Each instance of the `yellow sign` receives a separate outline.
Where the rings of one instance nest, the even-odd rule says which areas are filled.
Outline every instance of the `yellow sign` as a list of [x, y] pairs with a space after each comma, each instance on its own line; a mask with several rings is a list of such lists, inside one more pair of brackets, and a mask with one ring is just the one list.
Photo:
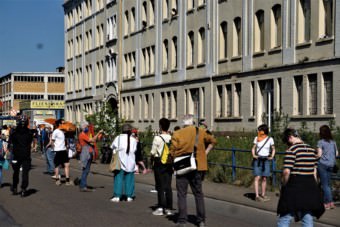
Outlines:
[[20, 103], [20, 108], [21, 110], [26, 109], [64, 109], [65, 103], [64, 101], [54, 101], [48, 100], [50, 101], [44, 100], [33, 100], [31, 101], [25, 101]]

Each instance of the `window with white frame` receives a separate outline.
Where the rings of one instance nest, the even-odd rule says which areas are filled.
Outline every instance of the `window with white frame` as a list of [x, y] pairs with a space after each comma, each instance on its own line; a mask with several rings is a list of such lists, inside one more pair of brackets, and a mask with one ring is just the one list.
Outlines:
[[255, 105], [255, 83], [253, 80], [250, 84], [250, 116], [254, 117], [255, 115], [255, 108], [256, 110]]
[[198, 6], [202, 6], [206, 4], [206, 0], [198, 0]]
[[198, 63], [201, 64], [205, 62], [205, 44], [206, 46], [205, 41], [205, 30], [203, 27], [199, 29], [198, 42]]
[[235, 86], [234, 97], [233, 101], [234, 99], [234, 114], [232, 115], [240, 117], [241, 115], [241, 83], [236, 83]]
[[226, 85], [226, 115], [227, 117], [231, 117], [233, 116], [232, 112], [233, 114], [233, 103], [232, 90], [232, 86], [233, 85], [230, 84]]
[[148, 119], [149, 117], [149, 110], [150, 106], [149, 105], [149, 95], [147, 94], [145, 94], [144, 99], [143, 105], [144, 107], [144, 119]]
[[300, 76], [295, 76], [294, 79], [295, 86], [293, 98], [294, 98], [294, 114], [297, 115], [302, 115], [303, 113], [303, 80], [303, 76], [299, 75]]
[[145, 0], [142, 5], [142, 19], [143, 27], [147, 27], [148, 25], [148, 14], [147, 7], [147, 3]]
[[100, 45], [100, 26], [97, 26], [96, 28], [96, 32], [95, 41], [96, 45], [94, 46], [99, 47]]
[[324, 73], [323, 74], [323, 101], [324, 113], [327, 114], [333, 114], [333, 72], [326, 72]]
[[124, 22], [124, 36], [127, 36], [129, 31], [129, 12], [127, 11], [125, 11]]
[[171, 69], [176, 69], [177, 67], [177, 38], [176, 36], [172, 38], [171, 56]]
[[135, 25], [136, 27], [135, 22], [135, 9], [134, 6], [131, 10], [131, 23], [130, 21], [131, 32], [132, 34], [135, 30]]
[[308, 77], [308, 96], [307, 96], [309, 100], [308, 101], [309, 114], [312, 115], [316, 115], [317, 113], [317, 95], [318, 97], [317, 90], [317, 74], [309, 74]]
[[145, 112], [142, 112], [146, 109], [144, 109], [145, 107], [145, 103], [143, 99], [143, 95], [139, 95], [138, 108], [138, 119], [141, 120], [145, 117], [143, 113]]
[[100, 69], [100, 62], [98, 62], [96, 63], [96, 67], [95, 76], [96, 86], [99, 86], [100, 84], [100, 72], [101, 74]]
[[281, 47], [282, 43], [282, 24], [281, 9], [281, 5], [279, 4], [277, 4], [272, 7], [271, 14], [271, 48]]
[[171, 5], [171, 14], [172, 16], [176, 16], [178, 13], [178, 0], [172, 0]]
[[166, 104], [167, 106], [166, 96], [164, 92], [161, 92], [160, 95], [161, 96], [160, 99], [160, 117], [166, 117], [166, 109], [167, 111]]
[[241, 23], [241, 19], [242, 18], [238, 17], [234, 19], [233, 28], [233, 56], [241, 56], [242, 52], [242, 36]]
[[311, 41], [310, 40], [310, 36], [311, 16], [311, 1], [309, 0], [300, 0], [298, 1], [297, 14], [297, 43], [302, 43]]
[[187, 0], [187, 10], [191, 10], [194, 9], [194, 1], [196, 0]]
[[319, 0], [319, 38], [323, 38], [332, 37], [333, 35], [333, 0]]
[[162, 16], [163, 20], [167, 19], [168, 17], [169, 5], [169, 1], [167, 0], [163, 0], [162, 3]]
[[255, 13], [254, 34], [254, 52], [259, 52], [264, 50], [264, 11], [262, 10], [260, 10]]
[[223, 117], [222, 113], [223, 113], [222, 107], [223, 99], [223, 87], [224, 86], [221, 85], [217, 86], [216, 93], [216, 117], [218, 118]]
[[194, 63], [194, 33], [195, 32], [191, 31], [188, 33], [187, 40], [187, 66], [192, 66]]
[[227, 49], [228, 33], [227, 28], [228, 30], [227, 22], [223, 21], [220, 25], [219, 36], [219, 59], [226, 59], [227, 57]]
[[162, 66], [163, 71], [167, 71], [168, 67], [168, 41], [166, 38], [163, 42], [163, 59], [162, 57], [163, 63], [163, 68]]
[[154, 25], [155, 23], [155, 13], [154, 4], [154, 0], [150, 0], [149, 3], [149, 23], [150, 25]]

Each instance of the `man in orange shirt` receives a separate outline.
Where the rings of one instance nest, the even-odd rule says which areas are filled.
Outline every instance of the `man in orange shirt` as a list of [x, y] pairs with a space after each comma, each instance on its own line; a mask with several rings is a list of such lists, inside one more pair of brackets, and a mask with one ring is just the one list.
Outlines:
[[87, 188], [87, 177], [90, 171], [91, 164], [93, 159], [94, 153], [95, 152], [93, 143], [97, 140], [98, 136], [102, 133], [101, 129], [94, 137], [90, 138], [89, 138], [88, 134], [89, 128], [88, 129], [89, 124], [87, 122], [83, 122], [81, 125], [82, 131], [79, 135], [78, 139], [80, 144], [82, 148], [81, 152], [80, 157], [82, 168], [82, 173], [80, 183], [80, 191], [84, 192], [93, 191]]
[[188, 184], [189, 184], [194, 195], [196, 203], [197, 217], [197, 222], [198, 226], [203, 227], [205, 226], [205, 214], [204, 197], [202, 187], [202, 183], [205, 173], [208, 169], [207, 158], [208, 153], [212, 150], [216, 143], [216, 139], [204, 129], [195, 127], [194, 124], [192, 115], [186, 115], [183, 121], [184, 128], [181, 129], [174, 132], [171, 141], [170, 152], [174, 158], [184, 155], [192, 153], [194, 149], [196, 134], [198, 132], [198, 139], [196, 153], [197, 170], [188, 173], [183, 175], [176, 175], [176, 182], [178, 206], [179, 213], [178, 220], [178, 226], [182, 227], [186, 225], [187, 217], [187, 208], [186, 199]]

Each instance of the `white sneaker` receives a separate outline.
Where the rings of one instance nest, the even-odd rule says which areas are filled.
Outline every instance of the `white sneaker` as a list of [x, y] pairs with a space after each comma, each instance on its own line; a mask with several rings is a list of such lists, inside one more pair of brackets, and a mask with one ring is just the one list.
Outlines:
[[133, 198], [129, 197], [127, 198], [127, 202], [132, 202], [133, 200]]
[[156, 210], [152, 212], [153, 215], [160, 216], [164, 215], [163, 210], [163, 208], [157, 208]]
[[151, 189], [150, 192], [153, 193], [157, 193], [157, 190], [155, 189]]
[[169, 216], [174, 214], [172, 212], [170, 209], [169, 209], [165, 209], [165, 212], [164, 210], [165, 215]]
[[118, 197], [113, 197], [113, 198], [109, 200], [112, 202], [116, 202], [116, 203], [120, 202], [120, 198]]

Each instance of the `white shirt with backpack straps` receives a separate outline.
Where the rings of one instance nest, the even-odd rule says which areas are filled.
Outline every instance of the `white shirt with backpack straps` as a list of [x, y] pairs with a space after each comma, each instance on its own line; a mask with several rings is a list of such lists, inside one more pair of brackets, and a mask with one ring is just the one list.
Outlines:
[[[268, 157], [270, 154], [270, 150], [273, 145], [274, 145], [274, 141], [272, 137], [268, 137], [259, 142], [257, 141], [257, 137], [255, 137], [254, 142], [254, 143], [256, 146], [256, 150], [255, 150], [257, 155], [263, 157]], [[257, 152], [262, 146], [262, 149], [261, 149], [258, 154]], [[266, 143], [265, 145], [263, 144]]]
[[[152, 156], [156, 157], [160, 157], [163, 151], [164, 143], [164, 141], [162, 139], [163, 138], [166, 142], [167, 143], [169, 143], [171, 139], [171, 135], [167, 134], [161, 134], [161, 135], [155, 136], [153, 140], [151, 152], [150, 152]], [[163, 137], [161, 138], [160, 137], [160, 136]]]

